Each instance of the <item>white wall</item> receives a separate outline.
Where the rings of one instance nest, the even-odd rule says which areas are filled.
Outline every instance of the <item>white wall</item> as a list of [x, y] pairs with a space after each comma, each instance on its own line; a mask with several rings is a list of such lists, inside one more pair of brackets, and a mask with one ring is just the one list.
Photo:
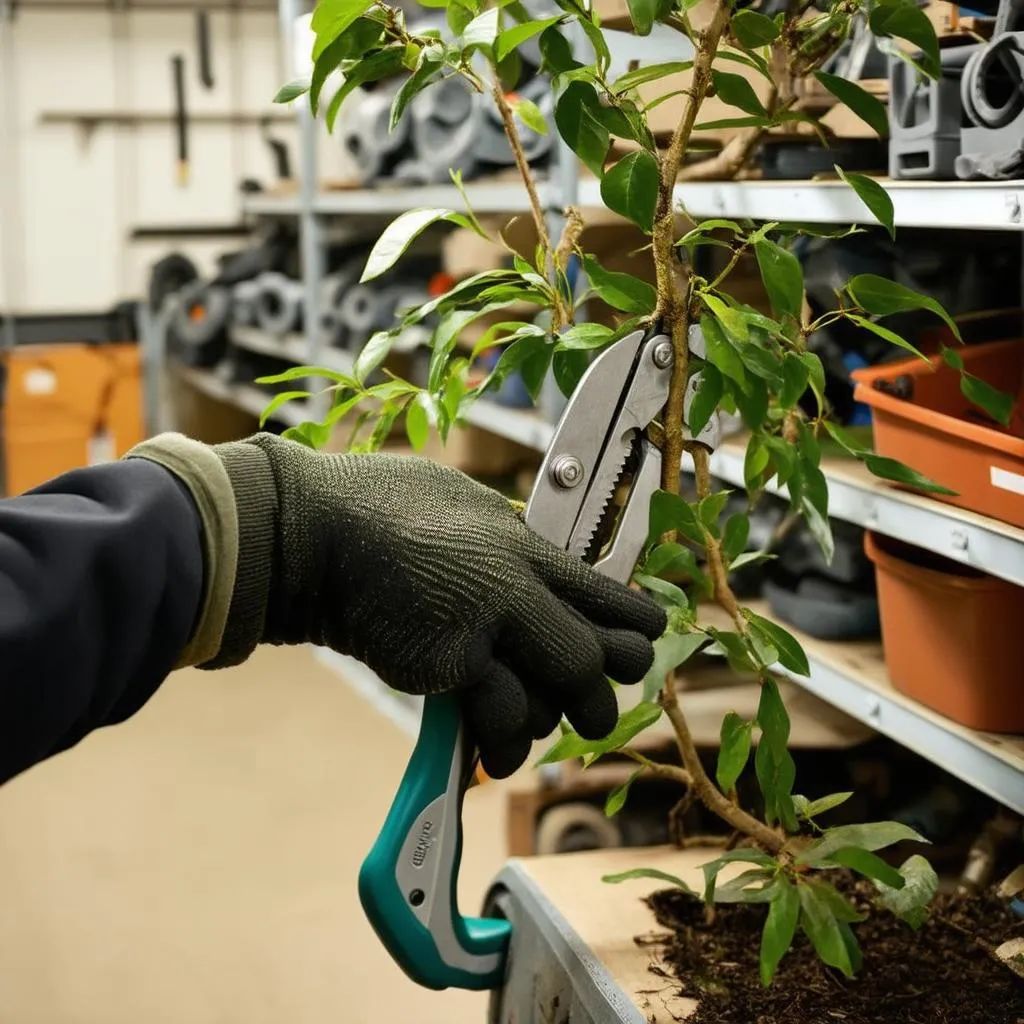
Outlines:
[[[175, 130], [171, 122], [128, 128], [99, 126], [87, 142], [75, 125], [41, 125], [42, 111], [107, 111], [170, 112], [174, 106], [170, 59], [175, 52], [185, 55], [187, 99], [190, 112], [286, 112], [270, 102], [280, 84], [292, 77], [284, 63], [276, 12], [210, 12], [215, 88], [207, 93], [198, 80], [193, 13], [133, 9], [120, 14], [96, 10], [35, 10], [22, 4], [9, 31], [12, 46], [0, 54], [0, 110], [5, 108], [8, 131], [0, 140], [0, 308], [22, 313], [101, 310], [122, 299], [143, 295], [149, 265], [172, 246], [208, 267], [219, 250], [239, 245], [239, 240], [132, 242], [128, 236], [132, 226], [235, 221], [240, 215], [239, 180], [249, 176], [272, 185], [276, 170], [256, 126], [192, 125], [190, 132], [191, 179], [186, 188], [178, 186]], [[292, 123], [273, 126], [274, 133], [290, 142], [293, 167], [298, 168], [297, 134]]]

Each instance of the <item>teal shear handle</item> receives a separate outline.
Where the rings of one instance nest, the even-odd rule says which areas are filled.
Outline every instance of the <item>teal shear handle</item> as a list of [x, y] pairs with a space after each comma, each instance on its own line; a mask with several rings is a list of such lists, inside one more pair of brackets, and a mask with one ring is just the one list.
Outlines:
[[474, 750], [465, 730], [458, 698], [452, 694], [425, 697], [418, 740], [381, 832], [361, 868], [358, 893], [367, 918], [392, 957], [414, 982], [431, 989], [491, 990], [502, 986], [510, 932], [507, 920], [464, 918], [458, 910], [457, 882], [462, 849], [462, 802], [475, 766]]

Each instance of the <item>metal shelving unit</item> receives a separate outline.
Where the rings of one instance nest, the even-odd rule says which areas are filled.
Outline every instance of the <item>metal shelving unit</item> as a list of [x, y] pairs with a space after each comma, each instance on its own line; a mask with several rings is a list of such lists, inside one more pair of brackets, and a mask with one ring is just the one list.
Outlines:
[[[853, 655], [847, 645], [825, 644], [804, 638], [813, 672], [794, 681], [854, 717], [952, 771], [982, 791], [1024, 813], [1024, 739], [988, 736], [960, 727], [897, 693], [888, 682], [877, 643]], [[1024, 532], [939, 502], [900, 490], [874, 478], [856, 462], [834, 459], [822, 463], [830, 488], [830, 515], [929, 549], [1024, 586]], [[300, 189], [293, 195], [250, 195], [243, 202], [249, 217], [293, 217], [299, 219], [308, 322], [314, 323], [327, 225], [388, 220], [412, 207], [432, 206], [462, 209], [462, 199], [452, 185], [319, 191], [316, 186], [316, 124], [302, 103], [296, 105], [302, 133]], [[830, 224], [873, 222], [868, 209], [846, 185], [837, 181], [746, 181], [681, 184], [675, 191], [680, 207], [695, 217], [720, 217]], [[896, 225], [908, 228], [1024, 231], [1024, 183], [883, 182], [893, 199]], [[599, 182], [581, 173], [575, 157], [563, 146], [540, 192], [553, 235], [559, 235], [561, 211], [570, 202], [589, 209], [600, 205]], [[469, 423], [544, 452], [555, 428], [536, 413], [480, 400], [467, 413]], [[235, 344], [305, 363], [351, 370], [352, 355], [298, 335], [276, 338], [236, 328]], [[466, 186], [469, 203], [480, 213], [516, 213], [528, 210], [526, 192], [517, 181], [469, 181]], [[738, 439], [726, 442], [712, 459], [712, 472], [727, 483], [742, 486], [743, 447]], [[280, 0], [282, 28], [289, 55], [294, 54], [293, 30], [302, 0]], [[357, 671], [357, 686], [386, 704], [391, 692], [371, 673]], [[665, 41], [650, 38], [641, 41], [648, 60], [680, 59], [677, 36], [671, 57], [659, 51]], [[614, 57], [625, 61], [636, 57], [637, 37], [615, 39]], [[397, 713], [405, 728], [413, 729], [417, 710], [403, 706]], [[343, 673], [351, 678], [354, 668], [346, 663]]]
[[[197, 390], [216, 400], [231, 404], [257, 417], [261, 415], [272, 396], [257, 386], [224, 382], [213, 372], [206, 369], [177, 366], [175, 372]], [[296, 425], [304, 420], [307, 416], [301, 403], [287, 403], [274, 414], [289, 425]]]

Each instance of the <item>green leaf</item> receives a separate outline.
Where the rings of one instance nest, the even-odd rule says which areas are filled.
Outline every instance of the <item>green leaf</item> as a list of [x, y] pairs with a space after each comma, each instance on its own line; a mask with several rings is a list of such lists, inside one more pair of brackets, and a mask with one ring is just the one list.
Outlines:
[[799, 357], [808, 370], [808, 377], [810, 385], [816, 396], [818, 403], [819, 414], [823, 413], [824, 409], [826, 380], [824, 368], [820, 358], [817, 354], [810, 352], [803, 352]]
[[660, 870], [640, 867], [618, 873], [602, 876], [602, 881], [611, 884], [617, 884], [627, 881], [642, 879], [651, 879], [665, 882], [695, 896], [697, 895], [687, 883], [677, 876]]
[[569, 147], [598, 178], [602, 177], [604, 161], [607, 155], [610, 139], [609, 131], [593, 117], [588, 107], [597, 98], [593, 86], [586, 82], [574, 81], [567, 86], [556, 102], [555, 109], [555, 121], [560, 136]]
[[698, 519], [711, 535], [718, 537], [718, 532], [717, 524], [732, 492], [728, 491], [720, 491], [708, 495], [699, 502], [697, 510]]
[[542, 65], [540, 70], [556, 75], [580, 68], [584, 66], [573, 57], [572, 46], [557, 27], [551, 26], [540, 34], [539, 45], [542, 57]]
[[816, 887], [805, 882], [798, 885], [801, 910], [800, 925], [824, 963], [839, 970], [848, 977], [853, 978], [853, 970], [849, 952], [840, 929], [838, 921]]
[[365, 382], [368, 376], [383, 363], [397, 338], [395, 334], [389, 331], [377, 331], [370, 337], [355, 360], [354, 373], [359, 382]]
[[800, 511], [812, 535], [817, 542], [827, 564], [831, 564], [834, 553], [834, 540], [829, 520], [819, 511], [808, 497], [804, 496], [799, 503]]
[[642, 573], [637, 573], [632, 577], [636, 582], [652, 593], [656, 598], [660, 597], [664, 600], [657, 602], [664, 606], [688, 608], [689, 602], [684, 592], [677, 586], [669, 581], [653, 576], [648, 576]]
[[846, 317], [853, 323], [868, 330], [892, 344], [909, 352], [927, 362], [928, 358], [919, 349], [885, 326], [853, 313], [845, 313]]
[[1003, 426], [1008, 428], [1015, 404], [1015, 399], [1013, 395], [1002, 392], [993, 387], [985, 381], [968, 373], [963, 373], [961, 377], [961, 391], [968, 400], [982, 409]]
[[647, 575], [653, 576], [662, 575], [666, 573], [673, 575], [689, 575], [691, 569], [696, 568], [695, 554], [690, 550], [677, 542], [667, 542], [655, 546], [649, 553], [639, 570]]
[[[761, 868], [753, 868], [743, 872], [722, 885], [716, 885], [714, 896], [715, 903], [745, 903], [749, 904], [770, 902], [774, 895], [777, 887], [775, 874], [772, 870]], [[762, 883], [755, 888], [752, 883]]]
[[890, 36], [906, 40], [918, 48], [922, 54], [920, 63], [930, 77], [936, 79], [942, 74], [938, 42], [935, 30], [924, 11], [911, 2], [876, 4], [869, 16], [869, 28], [875, 36]]
[[823, 836], [805, 848], [796, 859], [800, 863], [817, 866], [826, 861], [839, 849], [854, 846], [873, 852], [904, 841], [927, 842], [919, 833], [900, 822], [885, 821], [876, 823], [843, 825], [826, 830]]
[[699, 372], [698, 386], [690, 401], [687, 419], [687, 425], [691, 435], [695, 437], [704, 429], [720, 403], [724, 390], [722, 377], [718, 369], [710, 363], [706, 363]]
[[738, 340], [745, 341], [749, 340], [749, 328], [747, 320], [740, 311], [729, 305], [717, 296], [708, 292], [701, 292], [701, 299], [722, 326], [727, 333]]
[[650, 34], [656, 21], [662, 13], [662, 5], [660, 0], [627, 0], [630, 17], [637, 34], [641, 36], [646, 36]]
[[562, 394], [566, 397], [571, 397], [590, 364], [587, 353], [580, 350], [561, 350], [554, 352], [552, 360], [552, 374]]
[[643, 701], [621, 714], [614, 730], [608, 737], [600, 740], [585, 739], [571, 730], [564, 733], [536, 764], [555, 763], [572, 758], [609, 753], [619, 749], [660, 718], [662, 710], [659, 704]]
[[446, 19], [451, 32], [457, 37], [461, 37], [467, 26], [478, 12], [455, 0], [441, 4], [439, 0], [435, 0], [439, 6], [446, 6]]
[[763, 986], [769, 987], [780, 962], [791, 946], [799, 920], [801, 903], [797, 888], [783, 876], [778, 879], [779, 885], [776, 893], [770, 903], [762, 934], [760, 953], [760, 973]]
[[405, 49], [404, 45], [396, 45], [377, 51], [354, 65], [345, 76], [345, 81], [332, 98], [325, 115], [325, 121], [328, 132], [332, 132], [339, 112], [344, 100], [362, 85], [388, 77], [401, 69], [404, 65]]
[[462, 221], [461, 226], [466, 227], [470, 226], [461, 215], [444, 208], [416, 208], [403, 213], [387, 226], [376, 241], [369, 255], [360, 280], [361, 283], [377, 278], [386, 271], [398, 260], [415, 238], [431, 225], [439, 221]]
[[656, 303], [656, 291], [650, 284], [626, 273], [608, 271], [602, 267], [594, 255], [585, 255], [583, 262], [583, 269], [592, 288], [601, 299], [614, 309], [624, 312], [638, 314], [648, 314], [653, 310]]
[[392, 103], [389, 124], [389, 131], [395, 131], [409, 102], [420, 92], [429, 85], [439, 73], [443, 64], [444, 50], [439, 46], [429, 46], [422, 50], [415, 70], [406, 80], [396, 94]]
[[314, 64], [327, 47], [337, 40], [362, 14], [370, 8], [372, 0], [319, 0], [313, 11], [310, 26], [315, 35], [315, 40], [311, 56]]
[[613, 329], [602, 324], [590, 322], [577, 323], [556, 337], [556, 345], [559, 350], [590, 350], [607, 345], [615, 333]]
[[877, 881], [876, 886], [880, 894], [880, 903], [916, 930], [923, 925], [928, 915], [928, 907], [938, 890], [939, 879], [934, 869], [924, 856], [916, 854], [908, 858], [900, 868], [900, 875], [904, 882], [903, 886], [898, 888], [887, 885], [882, 881]]
[[747, 376], [744, 388], [734, 382], [730, 382], [729, 392], [748, 430], [755, 430], [763, 425], [768, 415], [769, 405], [769, 393], [766, 383], [758, 376]]
[[494, 53], [496, 61], [500, 63], [512, 52], [527, 41], [563, 20], [564, 14], [542, 20], [533, 20], [517, 24], [499, 33], [494, 45]]
[[780, 404], [785, 409], [791, 409], [798, 403], [808, 386], [809, 371], [807, 366], [796, 353], [787, 351], [784, 356], [782, 365], [783, 385], [779, 397]]
[[701, 122], [694, 125], [693, 131], [719, 131], [725, 129], [752, 127], [766, 127], [770, 124], [770, 120], [767, 116], [745, 115], [739, 117], [725, 118], [707, 122]]
[[548, 131], [548, 125], [542, 112], [536, 104], [526, 98], [518, 98], [511, 104], [515, 116], [519, 118], [526, 127], [540, 135], [546, 135]]
[[813, 74], [817, 80], [843, 104], [874, 130], [880, 138], [887, 137], [889, 129], [887, 108], [879, 99], [868, 92], [855, 82], [823, 71], [818, 71]]
[[902, 889], [906, 881], [901, 874], [876, 854], [855, 846], [842, 848], [831, 855], [828, 862], [848, 868], [868, 878], [877, 880], [896, 890]]
[[956, 370], [960, 371], [964, 371], [964, 362], [962, 357], [959, 352], [942, 344], [941, 351], [943, 360], [947, 365]]
[[755, 756], [755, 769], [765, 805], [766, 819], [769, 825], [779, 820], [790, 833], [797, 830], [795, 807], [792, 798], [792, 790], [795, 779], [795, 763], [788, 749], [790, 721], [774, 678], [769, 676], [762, 681], [760, 698], [756, 722], [762, 734]]
[[779, 652], [780, 661], [784, 668], [805, 677], [810, 676], [810, 668], [805, 653], [796, 639], [781, 626], [747, 609], [743, 609], [744, 616], [753, 627], [762, 633]]
[[744, 483], [749, 493], [760, 491], [761, 477], [771, 461], [771, 453], [766, 447], [762, 438], [759, 434], [753, 434], [748, 442], [744, 458]]
[[723, 102], [748, 114], [766, 118], [770, 116], [758, 97], [749, 81], [740, 75], [716, 70], [712, 70], [714, 92]]
[[738, 352], [729, 342], [718, 320], [710, 316], [704, 315], [699, 318], [706, 349], [708, 363], [726, 376], [732, 379], [742, 388], [747, 385], [747, 374], [742, 360]]
[[800, 263], [794, 254], [768, 239], [760, 239], [754, 244], [755, 252], [761, 276], [774, 311], [778, 317], [790, 316], [797, 320], [800, 320], [803, 298], [803, 275]]
[[407, 436], [414, 450], [421, 451], [426, 442], [429, 434], [429, 421], [426, 408], [420, 400], [426, 396], [422, 394], [411, 402], [406, 409], [406, 415], [405, 424]]
[[751, 863], [763, 868], [774, 868], [776, 864], [772, 857], [760, 850], [753, 848], [741, 847], [736, 849], [729, 850], [713, 860], [705, 863], [701, 866], [705, 881], [703, 896], [704, 901], [709, 904], [714, 902], [717, 877], [721, 870], [728, 864], [738, 862]]
[[706, 632], [714, 639], [718, 652], [713, 647], [709, 653], [716, 653], [720, 652], [725, 655], [731, 667], [737, 672], [744, 673], [758, 670], [758, 665], [752, 654], [749, 643], [745, 637], [735, 632], [720, 630], [713, 627], [706, 627]]
[[753, 49], [768, 45], [776, 40], [779, 35], [779, 28], [771, 18], [746, 8], [735, 13], [731, 19], [730, 28], [735, 38], [744, 48]]
[[641, 85], [649, 83], [670, 75], [682, 73], [693, 68], [693, 61], [673, 61], [645, 65], [620, 75], [612, 84], [612, 92], [619, 95], [629, 91]]
[[603, 177], [600, 188], [602, 201], [609, 209], [635, 223], [645, 232], [651, 233], [659, 180], [658, 160], [646, 150], [628, 154], [611, 167]]
[[594, 50], [597, 69], [603, 75], [611, 64], [611, 57], [609, 47], [603, 32], [588, 15], [582, 13], [578, 18], [578, 23], [587, 37]]
[[500, 11], [498, 7], [492, 7], [484, 10], [469, 23], [462, 34], [461, 41], [463, 50], [470, 50], [474, 48], [481, 48], [487, 50], [492, 50], [499, 32], [499, 19]]
[[720, 737], [720, 746], [717, 763], [716, 778], [720, 789], [727, 794], [731, 791], [747, 763], [751, 747], [753, 722], [745, 721], [734, 712], [728, 712], [722, 722]]
[[691, 506], [678, 494], [659, 489], [652, 494], [650, 502], [650, 511], [648, 543], [656, 541], [665, 533], [675, 530], [702, 546], [705, 540], [703, 531]]
[[653, 642], [654, 658], [652, 666], [642, 681], [642, 700], [650, 702], [654, 702], [663, 686], [666, 676], [688, 660], [708, 642], [707, 637], [698, 632], [683, 633], [667, 632]]
[[276, 374], [258, 377], [254, 382], [258, 384], [266, 384], [283, 383], [313, 377], [322, 377], [333, 381], [343, 387], [355, 389], [359, 387], [358, 381], [351, 375], [326, 368], [308, 365], [290, 367], [286, 370]]
[[275, 95], [272, 102], [276, 104], [284, 104], [292, 101], [310, 90], [311, 80], [307, 78], [297, 78], [281, 87]]
[[742, 513], [736, 513], [727, 520], [723, 534], [722, 548], [727, 561], [732, 562], [745, 550], [749, 537], [749, 529], [750, 523], [748, 514]]
[[696, 244], [710, 236], [713, 231], [724, 230], [730, 231], [735, 234], [741, 234], [743, 229], [735, 222], [727, 219], [710, 219], [702, 222], [679, 239], [674, 245], [683, 246]]
[[877, 477], [899, 483], [905, 484], [926, 492], [954, 496], [959, 493], [934, 481], [915, 470], [901, 463], [894, 459], [873, 454], [866, 454], [861, 456], [861, 460], [868, 469]]
[[809, 802], [801, 815], [806, 818], [813, 818], [843, 804], [853, 796], [853, 791], [833, 794]]
[[283, 430], [281, 436], [286, 440], [295, 441], [315, 450], [321, 449], [329, 439], [331, 431], [328, 425], [309, 421], [307, 421]]
[[259, 424], [261, 428], [273, 415], [279, 408], [291, 401], [310, 398], [311, 392], [304, 390], [292, 390], [278, 393], [273, 398], [260, 414]]
[[880, 224], [885, 227], [891, 237], [895, 237], [894, 212], [892, 200], [888, 193], [876, 180], [861, 174], [845, 171], [837, 165], [834, 165], [836, 172], [843, 181], [850, 186]]
[[641, 766], [633, 772], [626, 781], [615, 787], [610, 791], [606, 799], [604, 811], [607, 817], [614, 817], [625, 805], [631, 785], [644, 770]]

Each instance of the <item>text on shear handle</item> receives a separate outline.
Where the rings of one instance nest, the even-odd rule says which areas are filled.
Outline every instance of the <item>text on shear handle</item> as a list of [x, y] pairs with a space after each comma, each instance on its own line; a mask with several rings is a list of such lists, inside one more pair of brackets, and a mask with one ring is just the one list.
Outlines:
[[423, 822], [416, 844], [412, 853], [412, 861], [414, 866], [418, 868], [422, 867], [426, 859], [433, 841], [433, 823], [428, 819]]

